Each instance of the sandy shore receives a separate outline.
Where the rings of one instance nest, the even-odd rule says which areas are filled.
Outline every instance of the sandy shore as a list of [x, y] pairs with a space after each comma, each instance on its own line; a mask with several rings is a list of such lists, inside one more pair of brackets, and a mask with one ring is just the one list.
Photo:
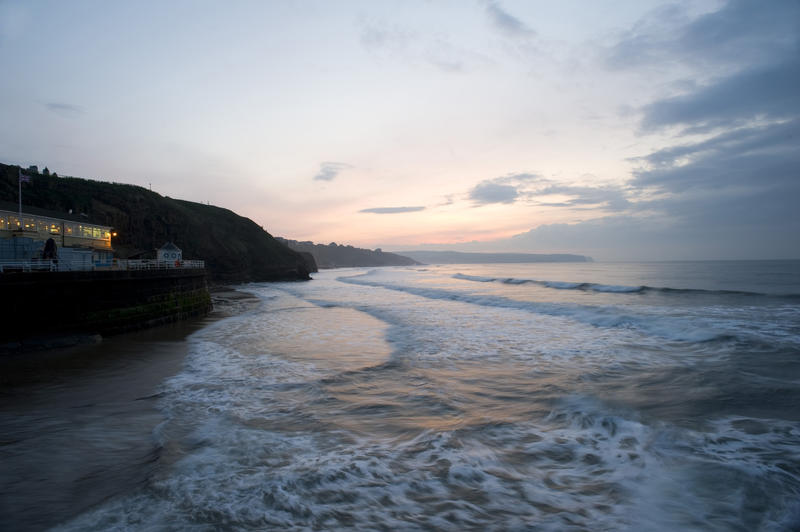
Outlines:
[[258, 306], [260, 300], [255, 296], [249, 293], [241, 291], [235, 287], [219, 285], [210, 287], [209, 291], [211, 296], [214, 309], [208, 318], [213, 319], [220, 319], [252, 310]]
[[188, 351], [187, 336], [215, 321], [253, 309], [260, 300], [232, 287], [216, 287], [211, 291], [215, 310], [205, 317], [101, 339], [93, 343], [0, 357], [0, 472], [0, 515], [5, 526], [15, 530], [39, 530], [66, 521], [108, 498], [137, 489], [158, 466], [161, 448], [153, 436], [164, 419], [158, 405], [161, 383], [180, 371]]
[[[151, 343], [172, 345], [171, 352], [178, 353], [182, 351], [179, 344], [189, 335], [215, 321], [246, 312], [257, 307], [259, 300], [254, 296], [230, 286], [214, 286], [209, 289], [214, 309], [206, 316], [124, 334], [104, 338], [98, 335], [74, 335], [37, 339], [29, 350], [3, 350], [0, 345], [0, 387], [34, 381], [45, 381], [57, 374], [79, 372], [97, 365], [113, 364], [113, 360], [120, 357], [125, 358], [130, 343], [134, 345], [133, 351], [150, 351], [146, 346]], [[159, 367], [163, 361], [159, 359], [149, 361]], [[161, 354], [169, 359], [174, 356]], [[164, 379], [173, 373], [166, 373]]]

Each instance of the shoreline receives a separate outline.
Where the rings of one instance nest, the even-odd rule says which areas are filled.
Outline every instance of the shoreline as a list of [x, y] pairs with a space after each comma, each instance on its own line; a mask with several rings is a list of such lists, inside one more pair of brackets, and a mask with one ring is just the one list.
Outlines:
[[225, 284], [211, 289], [214, 309], [206, 316], [108, 337], [94, 343], [0, 357], [0, 445], [3, 451], [0, 467], [4, 472], [0, 481], [0, 512], [7, 524], [20, 531], [47, 529], [67, 522], [110, 498], [135, 491], [164, 465], [164, 450], [156, 434], [159, 426], [167, 420], [159, 404], [163, 397], [162, 384], [182, 371], [189, 351], [188, 336], [216, 321], [247, 312], [259, 305], [260, 299]]
[[101, 359], [111, 362], [116, 355], [106, 352], [118, 343], [183, 342], [191, 334], [217, 321], [247, 312], [257, 307], [260, 301], [256, 297], [237, 289], [235, 285], [215, 285], [208, 288], [213, 308], [208, 314], [179, 321], [166, 323], [152, 327], [106, 336], [95, 334], [78, 334], [46, 335], [28, 339], [22, 343], [0, 344], [0, 386], [13, 385], [20, 381], [27, 382], [38, 380], [32, 373], [41, 372], [44, 379], [47, 373], [68, 370], [71, 364], [76, 364], [76, 368], [87, 367]]

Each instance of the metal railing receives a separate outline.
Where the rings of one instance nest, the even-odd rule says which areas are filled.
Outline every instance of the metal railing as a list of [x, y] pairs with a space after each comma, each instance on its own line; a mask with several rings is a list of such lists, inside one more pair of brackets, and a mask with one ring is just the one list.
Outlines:
[[185, 269], [205, 269], [205, 261], [199, 260], [170, 261], [114, 259], [112, 263], [104, 263], [96, 264], [79, 261], [53, 260], [33, 259], [35, 260], [0, 260], [0, 273], [23, 272], [85, 271], [120, 270], [162, 270]]

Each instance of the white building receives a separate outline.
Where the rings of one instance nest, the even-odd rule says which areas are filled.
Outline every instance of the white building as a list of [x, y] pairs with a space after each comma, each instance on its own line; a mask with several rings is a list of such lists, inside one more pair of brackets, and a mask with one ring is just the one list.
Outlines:
[[[22, 264], [29, 266], [36, 262], [35, 266], [43, 268], [54, 268], [59, 270], [107, 268], [112, 267], [113, 253], [111, 242], [112, 233], [111, 227], [91, 224], [77, 217], [26, 206], [26, 212], [20, 217], [19, 213], [5, 208], [13, 206], [2, 201], [0, 205], [0, 272], [5, 264]], [[45, 259], [43, 253], [46, 242], [51, 239], [56, 246], [55, 255]]]
[[166, 242], [162, 247], [157, 250], [157, 260], [160, 261], [176, 262], [178, 263], [182, 261], [182, 250], [175, 245], [175, 244], [171, 242]]

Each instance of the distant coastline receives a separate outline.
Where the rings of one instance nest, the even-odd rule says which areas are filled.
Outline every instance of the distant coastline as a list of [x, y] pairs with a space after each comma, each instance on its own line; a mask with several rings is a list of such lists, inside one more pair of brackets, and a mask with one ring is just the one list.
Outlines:
[[311, 255], [319, 268], [326, 269], [349, 267], [410, 266], [420, 264], [416, 260], [400, 254], [385, 252], [380, 249], [373, 250], [354, 247], [350, 245], [341, 245], [334, 242], [327, 244], [316, 244], [310, 241], [299, 241], [287, 239], [280, 237], [275, 237], [277, 241], [294, 251]]
[[569, 254], [542, 254], [520, 253], [488, 253], [445, 251], [404, 251], [399, 253], [416, 261], [428, 264], [472, 264], [495, 263], [523, 263], [552, 262], [594, 262], [592, 258], [588, 256]]

